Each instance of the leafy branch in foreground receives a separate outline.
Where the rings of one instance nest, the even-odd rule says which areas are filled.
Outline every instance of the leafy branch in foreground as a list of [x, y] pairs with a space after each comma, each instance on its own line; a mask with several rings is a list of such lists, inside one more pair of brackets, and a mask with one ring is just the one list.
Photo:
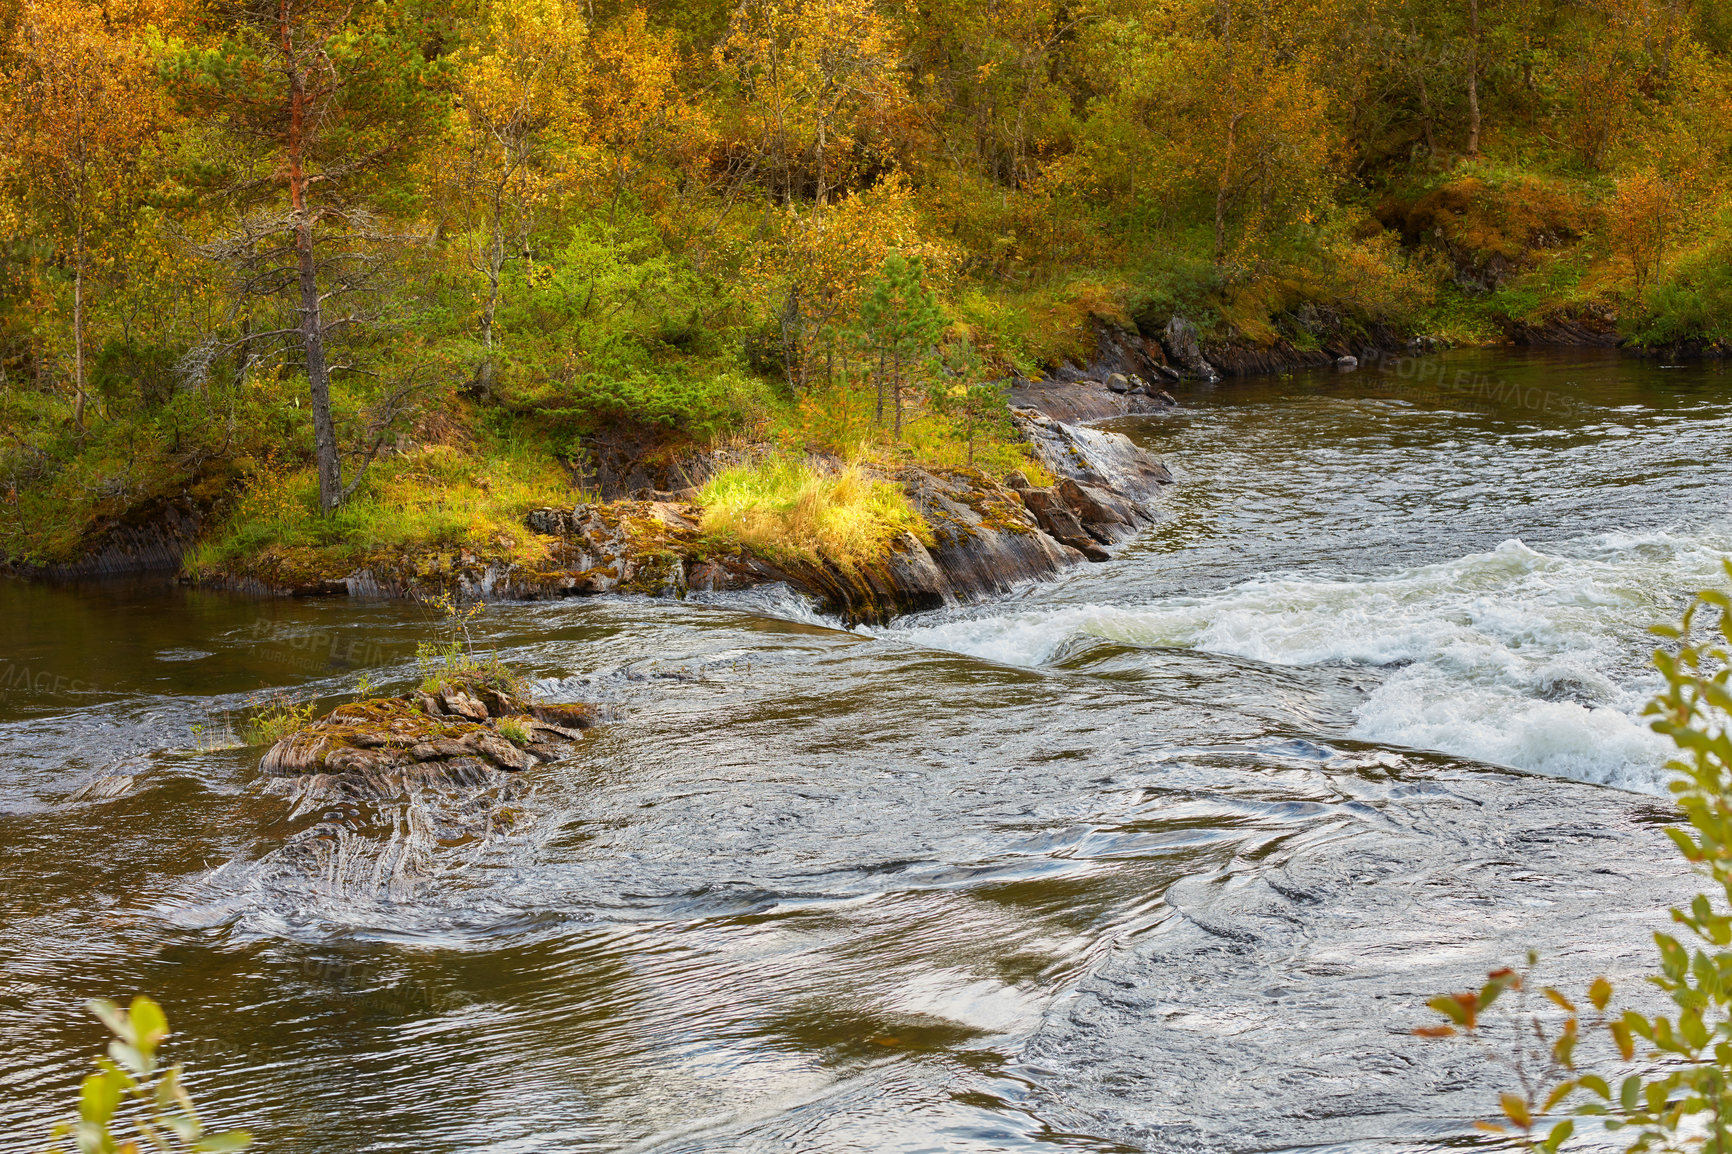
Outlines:
[[[1502, 1122], [1479, 1122], [1480, 1129], [1516, 1136], [1527, 1149], [1556, 1152], [1575, 1132], [1574, 1116], [1598, 1117], [1606, 1130], [1634, 1129], [1628, 1152], [1693, 1149], [1715, 1154], [1732, 1152], [1732, 931], [1732, 853], [1732, 595], [1714, 590], [1699, 593], [1677, 626], [1656, 626], [1654, 632], [1676, 644], [1676, 654], [1659, 649], [1652, 658], [1668, 685], [1646, 708], [1654, 730], [1671, 738], [1679, 755], [1666, 765], [1676, 776], [1670, 786], [1689, 825], [1666, 830], [1685, 858], [1714, 882], [1725, 905], [1701, 893], [1671, 915], [1694, 936], [1693, 947], [1658, 931], [1659, 971], [1646, 980], [1665, 991], [1676, 1007], [1675, 1016], [1613, 1009], [1613, 985], [1602, 975], [1588, 987], [1588, 1014], [1556, 988], [1542, 987], [1542, 996], [1568, 1014], [1561, 1027], [1548, 1026], [1526, 1003], [1536, 956], [1530, 952], [1525, 970], [1496, 969], [1481, 989], [1433, 998], [1427, 1003], [1448, 1021], [1414, 1031], [1425, 1037], [1465, 1036], [1514, 1073], [1518, 1088], [1501, 1094]], [[1607, 1042], [1626, 1066], [1640, 1055], [1650, 1066], [1613, 1082], [1578, 1065], [1576, 1045], [1587, 1036]], [[1482, 1018], [1507, 990], [1517, 996], [1504, 1004], [1499, 1042], [1492, 1040]], [[1717, 622], [1702, 630], [1697, 619], [1718, 614]]]
[[[209, 1154], [245, 1150], [252, 1144], [249, 1133], [239, 1130], [208, 1134], [182, 1081], [181, 1065], [160, 1070], [155, 1051], [170, 1032], [165, 1014], [154, 1001], [140, 995], [124, 1010], [110, 1001], [95, 999], [86, 1005], [116, 1036], [108, 1045], [108, 1056], [95, 1059], [99, 1071], [82, 1080], [78, 1118], [56, 1125], [48, 1154], [61, 1154], [60, 1140], [71, 1137], [79, 1154], [140, 1154], [146, 1148], [158, 1151]], [[128, 1124], [136, 1135], [122, 1139], [122, 1133]]]

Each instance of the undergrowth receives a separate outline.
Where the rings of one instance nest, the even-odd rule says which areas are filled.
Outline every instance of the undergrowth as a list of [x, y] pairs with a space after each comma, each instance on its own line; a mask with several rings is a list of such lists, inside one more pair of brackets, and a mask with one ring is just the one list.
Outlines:
[[441, 594], [423, 602], [424, 607], [436, 614], [436, 638], [420, 642], [417, 647], [417, 663], [422, 675], [420, 686], [424, 693], [436, 693], [449, 682], [478, 683], [515, 696], [526, 696], [526, 682], [505, 663], [496, 650], [477, 652], [470, 625], [486, 608], [485, 603], [477, 601], [465, 607], [449, 594]]
[[523, 513], [535, 507], [571, 503], [574, 496], [569, 478], [550, 454], [516, 441], [471, 447], [430, 444], [377, 463], [356, 496], [328, 517], [319, 514], [317, 475], [309, 468], [262, 474], [239, 496], [221, 529], [186, 555], [185, 567], [192, 576], [210, 576], [276, 549], [317, 549], [337, 557], [358, 559], [368, 554], [435, 548], [469, 547], [521, 561], [539, 560], [543, 552], [538, 539], [523, 526]]

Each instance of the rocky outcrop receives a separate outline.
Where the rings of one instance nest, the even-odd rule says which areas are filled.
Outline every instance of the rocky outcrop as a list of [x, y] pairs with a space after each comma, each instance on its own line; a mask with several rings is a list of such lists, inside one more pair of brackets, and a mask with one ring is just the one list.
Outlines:
[[1177, 403], [1166, 389], [1137, 375], [1127, 375], [1115, 372], [1099, 377], [1084, 376], [1077, 370], [1065, 368], [1050, 378], [1037, 381], [1017, 379], [1008, 392], [1012, 408], [1031, 409], [1066, 422], [1084, 422], [1162, 412]]
[[196, 542], [204, 522], [199, 508], [192, 500], [184, 498], [150, 502], [130, 511], [124, 520], [114, 522], [90, 536], [83, 545], [76, 561], [40, 565], [18, 564], [5, 567], [22, 576], [55, 581], [72, 581], [157, 573], [173, 573], [181, 567], [184, 554]]
[[1065, 423], [1031, 410], [1012, 410], [1012, 420], [1041, 463], [1057, 476], [1104, 489], [1115, 490], [1137, 502], [1151, 502], [1163, 488], [1173, 482], [1172, 474], [1162, 462], [1137, 446], [1124, 434]]
[[[701, 508], [684, 500], [624, 500], [531, 510], [524, 525], [540, 537], [542, 558], [534, 562], [479, 555], [462, 548], [381, 556], [341, 576], [296, 573], [293, 558], [260, 558], [250, 572], [218, 578], [216, 583], [261, 592], [407, 599], [442, 592], [467, 600], [536, 600], [618, 593], [673, 597], [738, 590], [780, 582], [813, 598], [821, 610], [852, 624], [883, 622], [897, 615], [992, 596], [1053, 576], [1084, 560], [1107, 561], [1110, 547], [1154, 522], [1153, 500], [1172, 479], [1163, 464], [1121, 435], [1061, 422], [1035, 410], [1014, 410], [1013, 420], [1057, 483], [1040, 488], [1018, 473], [1002, 481], [970, 469], [880, 465], [875, 475], [900, 486], [931, 531], [923, 540], [906, 533], [873, 562], [843, 565], [800, 551], [767, 553], [734, 546], [704, 534]], [[301, 755], [287, 747], [268, 764], [305, 767], [282, 759]], [[339, 757], [366, 763], [370, 757], [345, 752]]]
[[1181, 371], [1169, 364], [1162, 344], [1135, 331], [1098, 321], [1094, 325], [1094, 356], [1087, 365], [1081, 368], [1069, 363], [1058, 365], [1045, 380], [1014, 379], [1008, 397], [1013, 408], [1033, 409], [1064, 422], [1084, 422], [1165, 411], [1177, 403], [1164, 386], [1182, 379]]
[[1017, 410], [1013, 420], [1057, 482], [1051, 487], [1034, 486], [1020, 473], [1000, 482], [973, 470], [906, 466], [879, 474], [901, 486], [932, 532], [928, 543], [906, 534], [877, 562], [843, 566], [810, 556], [772, 556], [719, 548], [699, 531], [700, 509], [680, 503], [633, 502], [531, 511], [526, 525], [556, 539], [549, 549], [556, 565], [545, 571], [486, 575], [466, 592], [481, 596], [546, 597], [630, 590], [672, 596], [734, 590], [780, 581], [813, 597], [821, 609], [851, 623], [879, 623], [897, 615], [992, 596], [1054, 575], [1085, 560], [1109, 560], [1108, 548], [1154, 522], [1153, 500], [1172, 479], [1164, 465], [1120, 434], [1070, 425], [1031, 410]]
[[1608, 308], [1580, 307], [1531, 321], [1512, 321], [1507, 328], [1511, 342], [1520, 346], [1547, 346], [1605, 348], [1617, 347], [1622, 341], [1615, 312]]
[[394, 698], [377, 698], [339, 707], [321, 720], [276, 742], [261, 760], [260, 771], [267, 778], [304, 778], [301, 789], [318, 795], [374, 798], [395, 797], [421, 786], [479, 786], [499, 773], [517, 773], [560, 756], [594, 719], [584, 707], [538, 704], [481, 676], [446, 679], [433, 690]]
[[539, 532], [559, 532], [564, 541], [552, 551], [575, 567], [565, 575], [535, 579], [553, 595], [580, 595], [625, 587], [678, 596], [781, 582], [814, 598], [821, 610], [851, 623], [880, 623], [897, 615], [979, 599], [1052, 577], [1083, 560], [1108, 561], [1107, 548], [1155, 521], [1151, 500], [1171, 478], [1162, 464], [1120, 435], [1066, 425], [1030, 411], [1015, 418], [1043, 438], [1036, 451], [1058, 479], [1053, 487], [1036, 487], [1019, 473], [1001, 483], [974, 470], [906, 467], [882, 475], [900, 485], [931, 530], [930, 543], [905, 534], [881, 560], [847, 567], [809, 556], [765, 556], [742, 551], [718, 551], [695, 531], [696, 507], [646, 505], [636, 522], [650, 521], [668, 530], [654, 539], [647, 562], [644, 535], [621, 535], [605, 526], [622, 518], [593, 506], [532, 511], [526, 522]]
[[1169, 358], [1189, 373], [1208, 381], [1217, 381], [1221, 376], [1205, 357], [1201, 348], [1198, 332], [1194, 324], [1175, 314], [1167, 323], [1161, 334], [1161, 342]]

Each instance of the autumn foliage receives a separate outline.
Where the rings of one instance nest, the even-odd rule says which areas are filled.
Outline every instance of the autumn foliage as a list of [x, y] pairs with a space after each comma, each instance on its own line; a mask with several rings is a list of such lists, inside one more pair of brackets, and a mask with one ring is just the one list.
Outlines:
[[[356, 4], [311, 0], [9, 0], [0, 6], [0, 547], [12, 557], [64, 555], [88, 531], [146, 502], [289, 484], [310, 469], [324, 515], [368, 492], [371, 468], [401, 470], [402, 446], [437, 444], [465, 453], [534, 442], [549, 468], [578, 478], [608, 437], [693, 438], [813, 427], [813, 407], [872, 414], [869, 439], [944, 444], [955, 417], [950, 346], [966, 335], [982, 382], [1087, 358], [1095, 320], [1191, 318], [1211, 341], [1307, 343], [1318, 308], [1345, 334], [1395, 330], [1482, 341], [1589, 303], [1630, 338], [1675, 345], [1730, 340], [1732, 221], [1732, 25], [1712, 0], [1127, 0], [705, 0], [679, 4], [512, 0]], [[863, 304], [890, 259], [917, 261], [940, 322], [886, 374]]]

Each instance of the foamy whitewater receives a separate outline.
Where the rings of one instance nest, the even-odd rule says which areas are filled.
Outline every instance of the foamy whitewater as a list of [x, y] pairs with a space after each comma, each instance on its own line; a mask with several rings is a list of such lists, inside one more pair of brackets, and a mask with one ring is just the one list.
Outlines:
[[1539, 550], [1512, 539], [1487, 552], [1385, 574], [1357, 576], [1263, 575], [1203, 596], [1167, 596], [1139, 606], [1087, 604], [995, 614], [880, 630], [881, 635], [1008, 664], [1041, 666], [1078, 639], [1098, 638], [1149, 649], [1186, 648], [1286, 666], [1345, 664], [1378, 669], [1382, 679], [1359, 708], [1349, 737], [1441, 752], [1520, 769], [1647, 792], [1664, 792], [1669, 743], [1650, 731], [1640, 712], [1661, 683], [1647, 661], [1656, 641], [1647, 627], [1677, 618], [1688, 591], [1725, 584], [1721, 561], [1732, 549], [1732, 532], [1723, 526], [1707, 532], [1601, 533]]

